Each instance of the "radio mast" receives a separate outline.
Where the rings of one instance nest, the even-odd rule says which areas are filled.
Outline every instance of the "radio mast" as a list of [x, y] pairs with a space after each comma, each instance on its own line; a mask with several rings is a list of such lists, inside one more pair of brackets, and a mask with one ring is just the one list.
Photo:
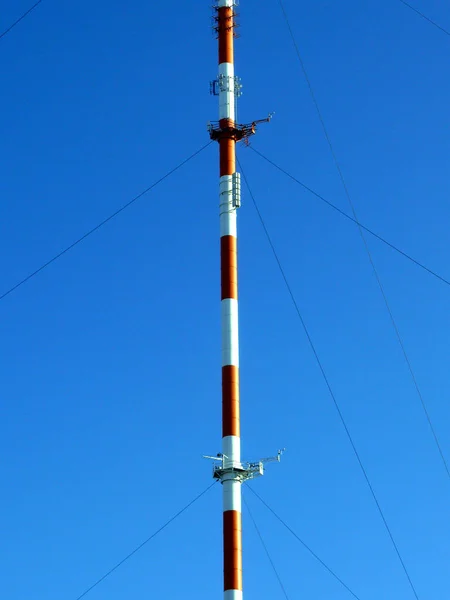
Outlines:
[[218, 78], [211, 83], [211, 93], [219, 98], [219, 120], [208, 124], [211, 139], [219, 143], [220, 186], [219, 191], [221, 281], [222, 368], [222, 452], [215, 457], [207, 457], [216, 461], [213, 470], [213, 476], [220, 481], [223, 487], [223, 544], [224, 600], [242, 600], [243, 591], [242, 570], [242, 540], [241, 485], [247, 480], [263, 474], [265, 462], [280, 459], [281, 451], [272, 459], [263, 459], [255, 463], [241, 463], [239, 365], [238, 286], [237, 237], [237, 210], [241, 204], [241, 193], [240, 174], [236, 172], [236, 143], [240, 141], [247, 142], [249, 137], [255, 133], [257, 124], [269, 121], [270, 117], [243, 126], [236, 123], [236, 103], [241, 91], [240, 79], [235, 76], [234, 61], [234, 39], [236, 35], [236, 0], [217, 0], [214, 6], [214, 27], [218, 40]]

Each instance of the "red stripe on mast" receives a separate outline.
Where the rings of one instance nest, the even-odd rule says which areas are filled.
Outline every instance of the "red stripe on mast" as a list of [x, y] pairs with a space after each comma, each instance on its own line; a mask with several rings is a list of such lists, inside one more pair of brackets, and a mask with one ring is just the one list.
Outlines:
[[240, 413], [239, 384], [239, 369], [234, 366], [224, 366], [222, 369], [222, 433], [223, 437], [230, 436], [240, 436]]

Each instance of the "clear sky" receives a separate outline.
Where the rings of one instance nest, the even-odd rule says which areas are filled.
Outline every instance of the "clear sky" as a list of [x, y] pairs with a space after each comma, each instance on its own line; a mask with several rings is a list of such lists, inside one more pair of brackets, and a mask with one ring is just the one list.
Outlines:
[[[0, 563], [2, 596], [9, 599], [73, 600], [211, 482], [210, 465], [201, 455], [220, 452], [220, 336], [217, 148], [212, 146], [137, 203], [0, 303], [0, 446], [2, 469]], [[0, 42], [1, 72], [1, 294], [206, 143], [206, 122], [217, 118], [217, 101], [209, 95], [209, 83], [217, 74], [216, 42], [210, 30], [210, 2], [60, 2], [45, 0]], [[239, 155], [326, 371], [421, 600], [448, 600], [450, 593], [450, 487], [356, 228], [245, 148]], [[450, 39], [396, 0], [285, 0], [286, 7], [361, 222], [449, 279]], [[251, 460], [287, 448], [282, 464], [272, 466], [254, 488], [362, 600], [409, 600], [414, 597], [391, 545], [299, 323], [246, 190], [240, 217], [240, 289], [243, 455]], [[236, 65], [244, 85], [239, 118], [245, 122], [277, 112], [270, 125], [261, 126], [253, 146], [347, 212], [349, 208], [277, 2], [241, 0]], [[97, 600], [221, 597], [221, 497], [218, 485], [86, 598]], [[449, 288], [371, 237], [367, 238], [444, 452], [450, 461]], [[291, 599], [345, 600], [351, 597], [253, 497], [246, 495]], [[244, 581], [246, 598], [283, 598], [282, 593], [248, 517], [244, 514]], [[443, 0], [414, 0], [415, 5], [449, 29], [450, 6]], [[5, 28], [30, 6], [29, 0], [3, 1], [0, 28]]]

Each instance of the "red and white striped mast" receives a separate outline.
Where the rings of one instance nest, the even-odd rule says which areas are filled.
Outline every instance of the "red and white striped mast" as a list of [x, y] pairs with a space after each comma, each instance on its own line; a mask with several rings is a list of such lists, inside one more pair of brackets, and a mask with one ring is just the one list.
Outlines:
[[[211, 139], [218, 142], [220, 157], [220, 184], [219, 201], [220, 223], [222, 354], [222, 452], [216, 457], [208, 457], [218, 461], [213, 470], [213, 476], [223, 484], [223, 534], [224, 600], [242, 600], [242, 541], [241, 486], [244, 481], [263, 474], [263, 463], [273, 459], [264, 459], [255, 463], [241, 463], [240, 421], [239, 354], [238, 303], [237, 224], [237, 210], [240, 206], [240, 176], [236, 171], [236, 143], [242, 140], [246, 141], [255, 132], [257, 123], [269, 121], [271, 117], [245, 125], [236, 124], [236, 102], [241, 87], [234, 69], [234, 43], [236, 23], [236, 0], [217, 0], [214, 9], [214, 26], [218, 39], [218, 77], [211, 85], [211, 93], [219, 98], [219, 120], [208, 125]], [[279, 460], [280, 452], [274, 460]]]

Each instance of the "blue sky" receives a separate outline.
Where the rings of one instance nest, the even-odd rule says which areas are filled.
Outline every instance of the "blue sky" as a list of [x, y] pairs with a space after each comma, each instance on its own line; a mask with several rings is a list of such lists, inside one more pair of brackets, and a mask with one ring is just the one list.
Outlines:
[[[210, 483], [210, 465], [200, 457], [220, 450], [220, 328], [217, 193], [217, 148], [213, 146], [53, 265], [1, 302], [0, 450], [2, 458], [1, 534], [2, 593], [10, 600], [75, 598]], [[2, 215], [0, 226], [1, 294], [207, 142], [206, 121], [217, 118], [216, 100], [209, 96], [209, 81], [216, 77], [216, 44], [209, 27], [209, 4], [89, 2], [61, 3], [46, 0], [0, 42], [2, 69], [1, 119]], [[246, 149], [240, 149], [240, 158], [336, 395], [421, 600], [449, 598], [449, 484], [356, 228]], [[288, 1], [284, 2], [361, 222], [449, 279], [448, 255], [450, 126], [449, 39], [396, 0]], [[240, 290], [243, 454], [250, 459], [289, 449], [282, 461], [253, 486], [362, 600], [413, 598], [309, 348], [246, 191], [240, 216]], [[244, 85], [239, 117], [246, 122], [277, 112], [273, 122], [260, 128], [253, 146], [347, 212], [348, 205], [277, 3], [241, 1], [236, 66]], [[154, 597], [212, 598], [221, 596], [221, 499], [218, 486], [88, 596], [94, 600]], [[450, 458], [448, 288], [370, 237], [369, 244], [444, 452]], [[247, 493], [249, 502], [290, 597], [343, 600], [352, 597]], [[244, 539], [245, 597], [283, 598], [251, 523], [246, 517]], [[417, 0], [415, 6], [449, 28], [450, 9], [442, 0]], [[5, 28], [30, 6], [25, 0], [7, 1], [0, 20]]]

